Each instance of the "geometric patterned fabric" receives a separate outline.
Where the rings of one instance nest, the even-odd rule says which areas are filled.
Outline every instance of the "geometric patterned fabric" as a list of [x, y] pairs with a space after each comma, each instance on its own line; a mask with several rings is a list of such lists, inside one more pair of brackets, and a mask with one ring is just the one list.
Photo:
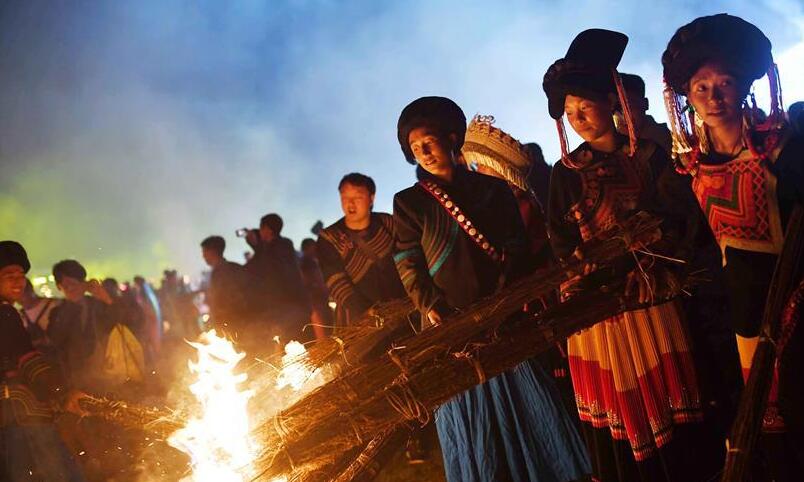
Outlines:
[[708, 220], [710, 226], [724, 254], [724, 265], [726, 261], [725, 248], [729, 246], [749, 251], [777, 254], [781, 252], [783, 234], [776, 192], [776, 179], [762, 163], [754, 158], [748, 150], [745, 150], [732, 161], [717, 165], [700, 164], [698, 173], [693, 180], [693, 190]]

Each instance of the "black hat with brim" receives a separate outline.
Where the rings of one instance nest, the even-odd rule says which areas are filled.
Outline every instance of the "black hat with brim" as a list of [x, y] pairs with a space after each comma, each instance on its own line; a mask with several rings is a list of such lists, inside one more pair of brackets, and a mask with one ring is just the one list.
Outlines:
[[688, 81], [705, 62], [719, 62], [734, 75], [740, 79], [750, 82], [760, 78], [766, 73], [772, 63], [771, 42], [760, 29], [739, 17], [726, 14], [719, 14], [698, 18], [678, 29], [671, 39], [661, 59], [664, 69], [664, 79], [675, 92], [685, 95]]
[[30, 270], [30, 263], [26, 252], [22, 245], [14, 241], [7, 240], [5, 241], [0, 241], [0, 269], [4, 268], [8, 266], [15, 265], [22, 267], [23, 271], [26, 273]]
[[603, 29], [590, 29], [582, 32], [575, 37], [564, 58], [558, 60], [551, 65], [543, 78], [543, 88], [547, 96], [549, 115], [556, 120], [563, 115], [566, 95], [576, 95], [581, 97], [595, 99], [617, 91], [613, 78], [613, 71], [621, 60], [629, 38], [622, 33]]
[[416, 163], [415, 157], [410, 149], [409, 136], [411, 131], [420, 127], [432, 127], [446, 134], [455, 134], [458, 140], [453, 148], [457, 153], [463, 145], [466, 131], [466, 118], [461, 108], [453, 100], [443, 97], [429, 96], [417, 99], [406, 106], [400, 115], [397, 128], [399, 143], [407, 161], [412, 164]]

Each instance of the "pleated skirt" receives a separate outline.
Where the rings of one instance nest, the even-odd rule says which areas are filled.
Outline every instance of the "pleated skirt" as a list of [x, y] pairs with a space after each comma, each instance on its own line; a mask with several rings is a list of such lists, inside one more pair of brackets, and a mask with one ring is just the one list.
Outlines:
[[689, 342], [675, 301], [644, 309], [623, 313], [575, 334], [568, 339], [568, 351], [571, 375], [580, 419], [596, 428], [608, 428], [613, 439], [628, 441], [637, 462], [647, 459], [672, 439], [674, 425], [701, 422], [703, 418], [698, 384]]
[[446, 477], [449, 482], [525, 481], [552, 482], [566, 482], [579, 479], [591, 472], [590, 462], [582, 439], [575, 425], [563, 406], [557, 390], [552, 381], [537, 363], [529, 361], [455, 397], [440, 407], [436, 413], [436, 424], [443, 455]]

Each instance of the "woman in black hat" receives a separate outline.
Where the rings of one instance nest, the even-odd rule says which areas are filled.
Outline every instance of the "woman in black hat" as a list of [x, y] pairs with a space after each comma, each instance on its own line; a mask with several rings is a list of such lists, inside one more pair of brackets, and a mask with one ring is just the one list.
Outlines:
[[57, 401], [63, 404], [64, 409], [79, 414], [83, 414], [77, 402], [82, 393], [66, 389], [58, 369], [52, 366], [34, 348], [20, 315], [12, 304], [21, 300], [25, 286], [25, 275], [30, 267], [26, 252], [20, 244], [13, 241], [0, 241], [0, 480], [17, 482], [37, 480], [78, 482], [84, 480], [75, 462], [61, 440], [53, 424], [53, 412], [50, 407], [50, 402]]
[[[766, 297], [777, 258], [782, 249], [786, 224], [794, 206], [804, 200], [804, 138], [795, 135], [783, 113], [778, 72], [772, 58], [770, 41], [757, 27], [736, 16], [721, 14], [699, 18], [680, 28], [671, 39], [663, 56], [666, 102], [673, 132], [673, 149], [679, 171], [690, 174], [694, 192], [722, 251], [725, 275], [730, 293], [731, 318], [737, 339], [743, 373], [747, 377], [758, 341]], [[799, 479], [804, 468], [804, 416], [801, 411], [804, 395], [800, 382], [802, 327], [787, 325], [788, 338], [776, 340], [779, 351], [779, 397], [777, 406], [774, 387], [763, 422], [767, 441], [775, 446], [769, 452], [788, 460], [775, 465], [777, 478]], [[768, 74], [772, 106], [767, 116], [758, 109], [750, 90], [752, 82]], [[785, 429], [796, 431], [796, 435], [784, 436]], [[804, 295], [804, 285], [798, 289], [797, 297]]]
[[[642, 255], [640, 261], [604, 268], [612, 276], [626, 276], [629, 290], [639, 290], [639, 299], [648, 307], [614, 316], [568, 338], [570, 369], [582, 426], [592, 456], [595, 480], [693, 481], [710, 479], [723, 464], [722, 441], [704, 424], [699, 388], [688, 336], [675, 301], [653, 304], [652, 294], [656, 288], [674, 283], [673, 267], [660, 258]], [[561, 136], [562, 159], [553, 166], [547, 215], [551, 243], [558, 258], [583, 257], [579, 249], [584, 241], [606, 236], [608, 230], [639, 210], [663, 216], [662, 239], [647, 249], [673, 258], [687, 259], [687, 236], [682, 237], [682, 210], [694, 207], [692, 195], [673, 171], [666, 153], [650, 140], [637, 141], [617, 68], [628, 40], [624, 34], [596, 29], [582, 32], [573, 41], [565, 57], [555, 62], [545, 74], [543, 87], [547, 95], [550, 115], [555, 119]], [[569, 153], [562, 120], [565, 114], [574, 131], [586, 142]], [[613, 119], [614, 110], [622, 110], [629, 128], [627, 137], [618, 134]], [[588, 265], [586, 274], [595, 269]]]
[[[398, 123], [399, 142], [407, 160], [417, 164], [418, 183], [396, 194], [394, 200], [395, 261], [404, 287], [423, 317], [423, 329], [437, 326], [450, 313], [494, 292], [527, 271], [527, 238], [515, 198], [505, 181], [469, 171], [457, 165], [466, 130], [466, 120], [462, 111], [453, 101], [442, 97], [423, 97], [404, 108]], [[567, 481], [580, 479], [591, 470], [583, 444], [551, 381], [538, 365], [527, 362], [451, 399], [436, 411], [436, 422], [448, 480], [452, 482], [519, 481]]]

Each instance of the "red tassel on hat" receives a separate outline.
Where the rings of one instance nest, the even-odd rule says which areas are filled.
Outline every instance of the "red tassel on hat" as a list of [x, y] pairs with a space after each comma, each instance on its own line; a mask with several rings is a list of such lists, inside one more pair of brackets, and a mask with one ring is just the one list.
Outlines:
[[625, 120], [629, 138], [630, 155], [633, 156], [635, 154], [637, 147], [637, 139], [636, 130], [634, 125], [630, 107], [620, 75], [614, 67], [612, 73], [618, 96], [623, 112], [623, 116]]
[[695, 175], [700, 157], [699, 143], [693, 129], [694, 122], [693, 115], [691, 108], [686, 116], [685, 111], [681, 106], [682, 102], [681, 98], [671, 87], [665, 79], [664, 84], [664, 99], [672, 136], [672, 154], [676, 171], [682, 174]]
[[562, 164], [571, 169], [575, 169], [576, 170], [581, 168], [582, 164], [575, 162], [569, 152], [567, 135], [565, 125], [563, 121], [564, 117], [563, 115], [555, 120], [559, 136], [561, 151], [561, 160]]

